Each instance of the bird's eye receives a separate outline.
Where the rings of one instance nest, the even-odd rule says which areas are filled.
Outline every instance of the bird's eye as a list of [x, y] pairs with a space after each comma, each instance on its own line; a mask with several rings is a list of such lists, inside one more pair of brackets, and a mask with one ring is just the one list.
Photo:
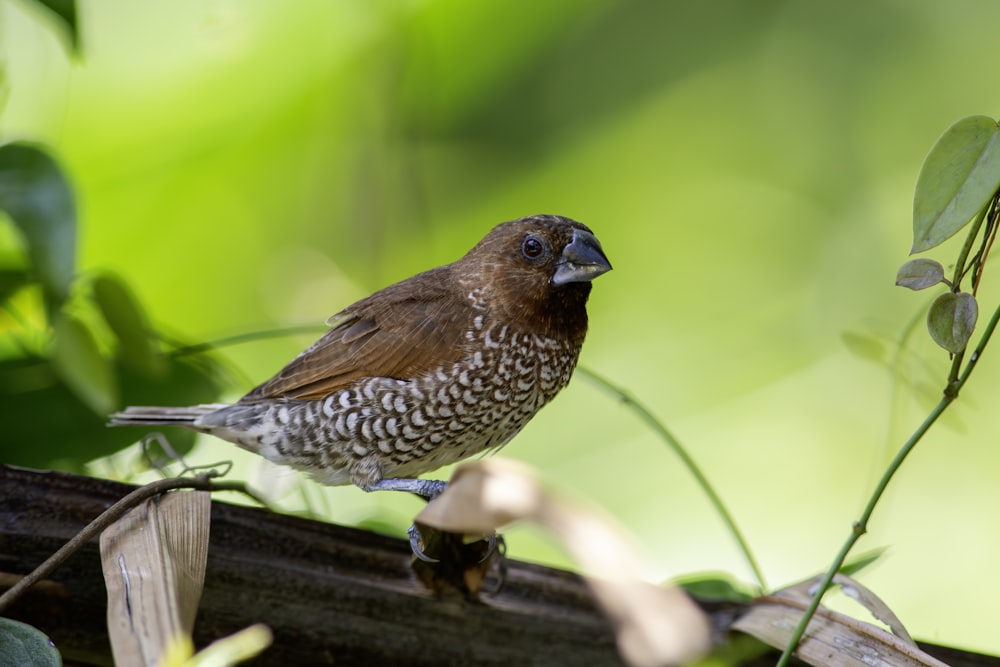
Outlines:
[[542, 257], [545, 253], [546, 249], [546, 245], [538, 236], [531, 234], [526, 237], [522, 243], [522, 252], [525, 257], [533, 260]]

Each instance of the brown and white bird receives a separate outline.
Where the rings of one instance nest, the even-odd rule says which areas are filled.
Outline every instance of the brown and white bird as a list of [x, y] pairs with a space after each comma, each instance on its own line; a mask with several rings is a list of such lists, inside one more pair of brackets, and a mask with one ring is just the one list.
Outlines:
[[177, 425], [222, 438], [277, 463], [308, 472], [319, 482], [330, 485], [354, 484], [365, 490], [396, 489], [434, 496], [444, 485], [414, 477], [507, 443], [570, 381], [587, 329], [586, 304], [593, 279], [612, 269], [596, 237], [584, 224], [560, 216], [537, 215], [499, 224], [461, 259], [391, 285], [351, 305], [330, 319], [331, 329], [272, 378], [233, 404], [212, 404], [187, 407], [130, 407], [111, 416], [111, 425]]

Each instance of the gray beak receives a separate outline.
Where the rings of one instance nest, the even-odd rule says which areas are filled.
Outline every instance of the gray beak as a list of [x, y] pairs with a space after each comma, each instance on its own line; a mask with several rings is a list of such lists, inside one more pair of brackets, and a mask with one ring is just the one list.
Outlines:
[[605, 255], [597, 238], [591, 233], [578, 229], [573, 232], [572, 240], [566, 245], [558, 262], [556, 271], [551, 282], [556, 285], [562, 285], [575, 282], [584, 282], [589, 281], [611, 270], [612, 266]]

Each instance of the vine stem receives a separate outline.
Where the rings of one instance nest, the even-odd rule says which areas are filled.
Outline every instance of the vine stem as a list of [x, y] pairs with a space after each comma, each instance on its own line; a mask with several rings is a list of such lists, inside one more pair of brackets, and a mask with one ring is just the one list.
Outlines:
[[189, 345], [177, 345], [171, 354], [178, 356], [194, 355], [210, 351], [215, 349], [254, 341], [288, 336], [307, 333], [315, 333], [328, 330], [327, 326], [315, 324], [302, 325], [250, 332], [229, 336], [211, 341]]
[[966, 238], [955, 265], [955, 270], [952, 282], [952, 289], [957, 292], [962, 279], [965, 275], [969, 267], [966, 262], [982, 224], [986, 220], [993, 205], [993, 198], [991, 198], [979, 213], [973, 219], [972, 227], [968, 231]]
[[994, 312], [975, 349], [959, 376], [958, 369], [962, 362], [962, 355], [955, 357], [949, 378], [956, 378], [945, 387], [942, 398], [901, 448], [885, 471], [859, 518], [852, 526], [851, 532], [830, 567], [825, 574], [780, 658], [776, 667], [786, 667], [812, 619], [838, 571], [842, 568], [849, 553], [855, 544], [867, 531], [867, 526], [876, 506], [888, 485], [906, 458], [935, 422], [955, 400], [978, 362], [1000, 319], [1000, 306]]
[[752, 552], [747, 541], [720, 497], [696, 463], [676, 437], [643, 405], [627, 392], [591, 370], [578, 366], [577, 371], [630, 407], [646, 424], [652, 428], [680, 459], [701, 488], [737, 543], [740, 550], [755, 578], [758, 586], [763, 591], [768, 590], [761, 567]]

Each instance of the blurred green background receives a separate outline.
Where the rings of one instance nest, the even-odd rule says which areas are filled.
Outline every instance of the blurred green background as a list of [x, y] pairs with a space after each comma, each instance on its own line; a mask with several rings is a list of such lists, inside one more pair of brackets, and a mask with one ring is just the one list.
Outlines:
[[[707, 3], [609, 0], [358, 2], [352, 0], [83, 2], [79, 8], [82, 53], [72, 58], [46, 14], [29, 3], [0, 0], [0, 137], [44, 141], [70, 175], [80, 206], [79, 271], [111, 270], [125, 279], [159, 329], [191, 342], [288, 325], [315, 323], [383, 285], [458, 257], [497, 222], [540, 212], [570, 215], [594, 228], [616, 269], [595, 283], [582, 364], [628, 388], [680, 435], [728, 503], [775, 586], [826, 570], [886, 462], [936, 401], [949, 363], [918, 322], [933, 295], [894, 288], [894, 274], [909, 250], [913, 186], [925, 154], [948, 125], [970, 114], [998, 115], [996, 37], [1000, 4], [986, 0], [829, 3], [729, 0]], [[860, 549], [888, 545], [889, 553], [861, 576], [920, 638], [998, 654], [1000, 530], [1000, 424], [988, 405], [1000, 382], [1000, 349], [990, 349], [955, 409], [915, 452], [883, 500]], [[608, 509], [638, 537], [655, 578], [716, 569], [751, 577], [728, 535], [680, 464], [628, 410], [579, 376], [503, 453], [541, 468], [552, 486]], [[315, 487], [218, 442], [201, 442], [190, 457], [198, 464], [236, 456], [239, 474], [272, 492], [286, 509], [318, 508], [334, 522], [376, 525], [401, 534], [420, 504], [410, 498]], [[227, 389], [231, 399], [267, 378], [316, 336], [306, 335], [231, 346], [223, 353], [240, 378]], [[512, 556], [565, 565], [560, 551], [530, 529], [514, 528], [507, 535]], [[980, 302], [988, 313], [1000, 294], [989, 268]], [[97, 474], [127, 475], [125, 458], [93, 466]], [[957, 250], [951, 244], [930, 253], [947, 265]]]

